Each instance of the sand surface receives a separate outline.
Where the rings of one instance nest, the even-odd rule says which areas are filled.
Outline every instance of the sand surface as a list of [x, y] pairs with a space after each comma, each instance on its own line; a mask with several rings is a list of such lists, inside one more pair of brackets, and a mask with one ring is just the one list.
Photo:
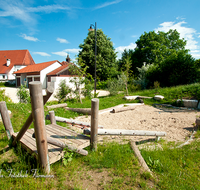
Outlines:
[[[161, 137], [168, 141], [179, 141], [184, 142], [191, 134], [194, 128], [194, 124], [197, 116], [200, 116], [200, 112], [196, 110], [192, 110], [168, 109], [162, 107], [156, 108], [151, 106], [145, 105], [139, 105], [141, 106], [136, 106], [134, 110], [126, 111], [122, 112], [114, 113], [107, 112], [99, 115], [99, 125], [103, 125], [105, 129], [118, 129], [137, 130], [158, 131], [162, 131], [167, 133], [166, 137]], [[149, 137], [138, 136], [136, 137], [131, 136], [126, 136], [126, 138], [135, 140], [137, 141], [149, 139]], [[87, 117], [83, 116], [83, 117], [78, 118], [78, 120], [90, 123], [91, 118], [88, 115]], [[103, 137], [112, 138], [120, 138], [122, 137], [105, 136]]]

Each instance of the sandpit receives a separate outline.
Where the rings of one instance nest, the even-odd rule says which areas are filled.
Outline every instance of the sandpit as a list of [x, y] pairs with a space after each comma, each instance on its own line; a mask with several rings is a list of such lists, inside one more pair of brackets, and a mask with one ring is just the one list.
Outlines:
[[[184, 142], [191, 135], [194, 128], [194, 124], [197, 116], [200, 116], [200, 111], [187, 109], [183, 110], [177, 109], [167, 109], [162, 107], [156, 108], [151, 106], [145, 105], [139, 105], [141, 106], [136, 106], [134, 110], [126, 111], [117, 113], [113, 113], [107, 112], [99, 115], [99, 125], [103, 125], [105, 129], [118, 129], [137, 130], [160, 131], [166, 132], [167, 133], [166, 137], [161, 137], [168, 141]], [[131, 139], [135, 141], [140, 141], [150, 139], [150, 137], [138, 136], [126, 136], [125, 139]], [[91, 119], [90, 116], [83, 116], [78, 118], [79, 121], [90, 122]], [[121, 138], [120, 136], [102, 136], [98, 139], [100, 140], [104, 137], [108, 139], [116, 139]]]

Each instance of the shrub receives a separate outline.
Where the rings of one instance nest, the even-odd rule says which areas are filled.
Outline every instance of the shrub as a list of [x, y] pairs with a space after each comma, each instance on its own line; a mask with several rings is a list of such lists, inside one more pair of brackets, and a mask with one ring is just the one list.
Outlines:
[[5, 95], [5, 89], [0, 89], [0, 101], [11, 102], [11, 99]]
[[144, 65], [140, 68], [137, 67], [137, 68], [139, 72], [139, 74], [138, 79], [133, 81], [135, 84], [140, 85], [142, 89], [146, 89], [148, 84], [147, 75], [147, 73], [151, 66], [152, 65], [148, 64], [146, 66], [145, 62]]
[[107, 86], [108, 81], [98, 81], [97, 84], [96, 89], [97, 89], [101, 90], [99, 89], [104, 90], [108, 87]]
[[26, 88], [26, 84], [22, 85], [22, 83], [20, 87], [17, 91], [17, 95], [19, 98], [21, 103], [26, 103], [30, 102], [30, 97], [29, 93]]
[[59, 100], [59, 102], [61, 102], [66, 100], [66, 96], [70, 93], [71, 93], [71, 89], [66, 85], [66, 80], [65, 79], [60, 81], [58, 91], [56, 95], [53, 96]]
[[94, 88], [94, 83], [93, 83], [87, 79], [86, 81], [85, 79], [85, 87], [83, 91], [83, 93], [84, 97], [88, 97], [90, 99], [94, 98], [93, 97], [92, 93], [91, 93]]
[[119, 91], [123, 90], [124, 83], [123, 82], [119, 76], [117, 80], [116, 78], [108, 80], [107, 87], [108, 85], [108, 89], [107, 89], [110, 93], [110, 95], [116, 95], [118, 92]]

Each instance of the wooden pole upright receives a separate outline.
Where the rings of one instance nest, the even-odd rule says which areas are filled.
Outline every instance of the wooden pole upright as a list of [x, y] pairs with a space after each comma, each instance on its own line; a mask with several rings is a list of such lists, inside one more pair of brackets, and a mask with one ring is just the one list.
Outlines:
[[29, 85], [31, 101], [32, 109], [32, 113], [34, 125], [35, 134], [37, 150], [38, 154], [38, 158], [40, 166], [45, 173], [49, 173], [50, 171], [50, 167], [48, 153], [47, 137], [46, 132], [45, 125], [43, 101], [42, 89], [42, 85], [40, 82], [36, 81], [32, 82], [30, 82]]
[[49, 115], [51, 123], [52, 124], [56, 124], [55, 114], [54, 111], [49, 111]]
[[6, 103], [7, 102], [3, 101], [1, 102], [0, 103], [0, 111], [2, 119], [7, 135], [7, 136], [9, 140], [11, 139], [12, 135], [14, 132], [10, 119], [10, 118], [6, 104]]
[[[31, 113], [25, 123], [22, 127], [21, 129], [14, 140], [12, 144], [14, 147], [16, 144], [16, 142], [20, 140], [28, 129], [32, 123], [33, 121], [33, 117], [32, 113]], [[48, 100], [53, 93], [54, 91], [54, 84], [49, 84], [46, 90], [46, 96], [43, 96], [43, 100], [44, 104], [45, 105]]]
[[95, 98], [91, 100], [91, 132], [90, 136], [91, 140], [91, 146], [92, 150], [98, 151], [97, 150], [98, 134], [98, 121], [99, 105], [99, 99]]

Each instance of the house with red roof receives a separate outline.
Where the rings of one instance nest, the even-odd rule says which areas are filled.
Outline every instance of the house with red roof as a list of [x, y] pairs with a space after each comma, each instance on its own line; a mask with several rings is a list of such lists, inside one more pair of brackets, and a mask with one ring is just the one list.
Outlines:
[[63, 61], [61, 64], [60, 62], [56, 60], [32, 65], [28, 65], [28, 66], [22, 69], [15, 72], [14, 73], [16, 76], [16, 86], [19, 86], [26, 83], [28, 88], [28, 86], [29, 82], [34, 81], [39, 81], [42, 83], [42, 87], [44, 90], [47, 86], [47, 82], [54, 82], [55, 89], [57, 89], [59, 86], [60, 81], [64, 79], [66, 80], [66, 84], [71, 88], [74, 88], [74, 83], [73, 85], [70, 81], [74, 76], [69, 70], [69, 66], [74, 63], [70, 63], [70, 60], [69, 55], [66, 59], [66, 61]]
[[59, 61], [55, 60], [53, 61], [45, 62], [32, 65], [28, 65], [28, 66], [13, 73], [16, 74], [16, 86], [21, 86], [19, 85], [24, 84], [26, 83], [28, 87], [29, 82], [34, 81], [40, 81], [42, 84], [42, 88], [46, 88], [47, 86], [48, 79], [47, 78], [47, 73], [49, 73], [58, 68], [62, 66], [62, 65]]
[[54, 83], [55, 85], [55, 89], [57, 89], [61, 80], [66, 80], [66, 85], [67, 83], [70, 88], [74, 88], [74, 84], [73, 84], [69, 81], [73, 78], [71, 77], [78, 77], [74, 75], [70, 72], [69, 67], [71, 63], [66, 62], [62, 62], [63, 65], [60, 67], [47, 74], [48, 83], [49, 82], [56, 82]]
[[14, 72], [15, 72], [29, 65], [35, 65], [35, 63], [29, 51], [27, 50], [0, 50], [0, 81], [16, 80], [15, 79], [15, 77]]

